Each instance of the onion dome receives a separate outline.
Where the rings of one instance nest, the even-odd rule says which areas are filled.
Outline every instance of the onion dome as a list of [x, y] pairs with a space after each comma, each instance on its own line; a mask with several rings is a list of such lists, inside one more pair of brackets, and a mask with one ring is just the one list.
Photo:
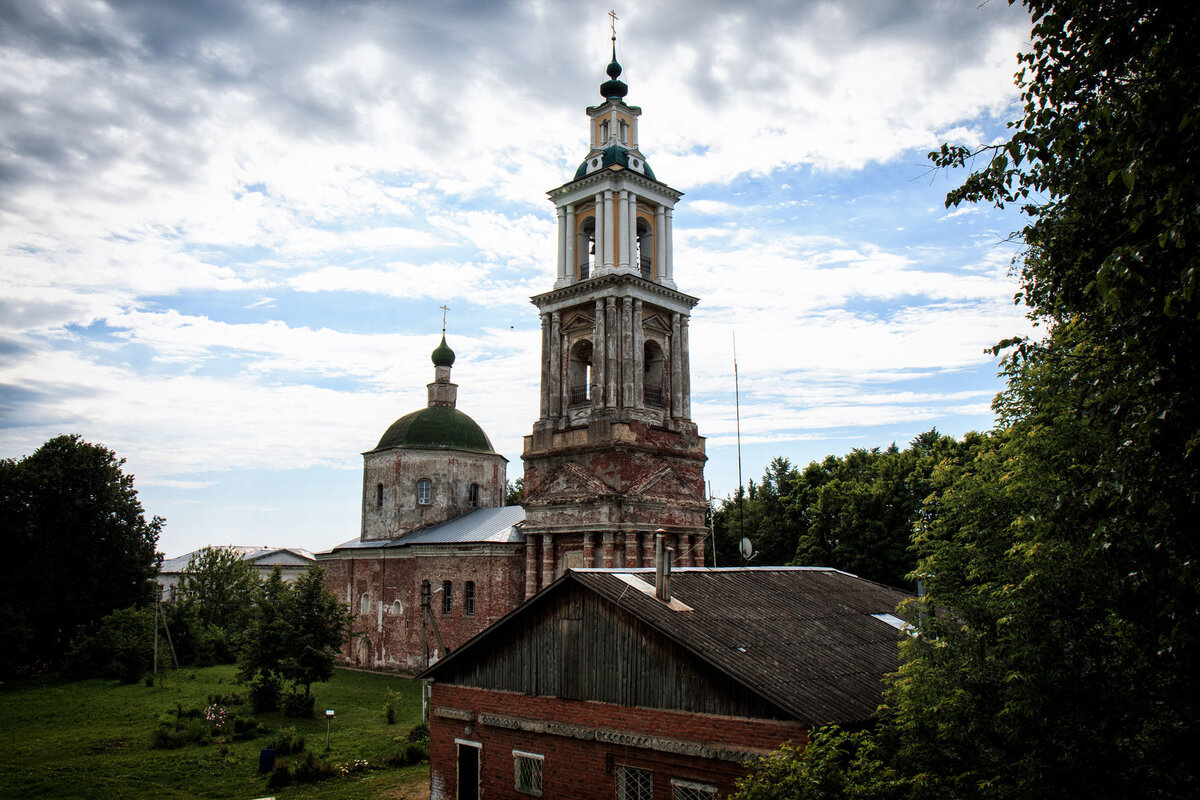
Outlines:
[[600, 93], [606, 99], [620, 99], [625, 97], [628, 92], [628, 86], [623, 82], [618, 79], [622, 72], [622, 68], [617, 61], [615, 55], [615, 45], [614, 45], [612, 61], [607, 67], [606, 72], [610, 79], [600, 86]]
[[448, 346], [444, 334], [441, 341], [437, 348], [433, 351], [431, 358], [434, 365], [438, 367], [452, 367], [455, 360], [455, 355], [452, 349]]
[[408, 414], [395, 421], [383, 435], [375, 449], [379, 450], [396, 447], [413, 449], [456, 450], [490, 454], [495, 452], [489, 439], [480, 426], [469, 416], [453, 407], [443, 406], [431, 406]]

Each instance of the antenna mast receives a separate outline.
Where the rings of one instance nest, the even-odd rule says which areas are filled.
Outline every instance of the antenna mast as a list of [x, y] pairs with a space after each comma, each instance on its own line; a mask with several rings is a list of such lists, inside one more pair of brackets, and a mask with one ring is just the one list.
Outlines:
[[742, 463], [740, 441], [740, 406], [738, 376], [736, 356], [736, 331], [733, 331], [733, 361], [735, 384], [735, 410], [736, 430], [738, 473], [739, 482], [738, 497], [739, 527], [739, 539], [744, 538], [744, 518], [743, 511], [744, 495], [742, 477]]

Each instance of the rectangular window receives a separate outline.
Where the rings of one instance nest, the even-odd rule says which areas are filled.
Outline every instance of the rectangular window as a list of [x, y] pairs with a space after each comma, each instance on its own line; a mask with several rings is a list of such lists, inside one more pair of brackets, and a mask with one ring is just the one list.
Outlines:
[[717, 794], [717, 787], [710, 784], [671, 778], [672, 800], [716, 800]]
[[543, 755], [513, 750], [514, 768], [514, 784], [516, 791], [537, 796], [542, 796], [542, 768], [544, 757]]
[[467, 581], [464, 586], [464, 613], [472, 616], [475, 612], [475, 583], [472, 581]]
[[452, 607], [452, 581], [444, 581], [442, 585], [443, 594], [442, 603], [442, 610], [445, 615], [451, 613]]
[[376, 489], [376, 504], [379, 508], [383, 506], [384, 498], [384, 487], [382, 483], [378, 483]]
[[616, 766], [616, 794], [617, 800], [652, 800], [652, 775], [651, 771], [625, 766]]
[[431, 501], [431, 481], [427, 479], [420, 479], [417, 485], [418, 504], [423, 505], [428, 505]]

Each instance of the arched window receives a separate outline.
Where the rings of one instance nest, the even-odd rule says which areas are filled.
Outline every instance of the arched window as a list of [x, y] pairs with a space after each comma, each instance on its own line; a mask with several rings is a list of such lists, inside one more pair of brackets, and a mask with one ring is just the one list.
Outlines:
[[391, 613], [394, 615], [399, 615], [403, 614], [403, 603], [398, 599], [393, 601], [391, 608]]
[[627, 144], [629, 127], [627, 122], [622, 119], [619, 123], [619, 139], [622, 144]]
[[610, 136], [610, 123], [606, 120], [601, 123], [600, 130], [600, 144], [602, 145], [607, 142]]
[[643, 388], [644, 401], [646, 405], [660, 408], [665, 407], [666, 379], [665, 359], [662, 348], [655, 341], [647, 341], [644, 346], [644, 365]]
[[378, 483], [376, 487], [376, 503], [377, 507], [382, 507], [384, 502], [384, 486], [382, 483]]
[[417, 483], [417, 502], [421, 505], [427, 505], [431, 503], [431, 481], [428, 479], [420, 479]]
[[473, 482], [469, 487], [468, 495], [469, 505], [472, 507], [477, 507], [479, 503], [479, 485]]
[[360, 598], [360, 609], [359, 614], [366, 615], [370, 613], [370, 597], [369, 593], [363, 593]]
[[588, 216], [581, 220], [578, 229], [576, 248], [576, 268], [578, 280], [586, 280], [594, 270], [596, 254], [596, 222], [594, 216]]
[[639, 218], [636, 223], [637, 239], [637, 260], [640, 267], [640, 276], [647, 280], [653, 280], [653, 265], [654, 235], [651, 226], [645, 219]]
[[578, 342], [571, 348], [568, 367], [569, 404], [574, 405], [585, 404], [591, 396], [592, 348], [592, 343], [586, 339]]

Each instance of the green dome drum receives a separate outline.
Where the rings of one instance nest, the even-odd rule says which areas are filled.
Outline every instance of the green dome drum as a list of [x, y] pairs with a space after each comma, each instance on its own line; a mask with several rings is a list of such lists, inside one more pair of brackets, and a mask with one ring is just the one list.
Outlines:
[[403, 448], [456, 450], [490, 454], [495, 453], [490, 441], [480, 426], [467, 415], [453, 407], [443, 406], [432, 406], [408, 414], [395, 421], [385, 432], [375, 449], [379, 450], [397, 447]]

